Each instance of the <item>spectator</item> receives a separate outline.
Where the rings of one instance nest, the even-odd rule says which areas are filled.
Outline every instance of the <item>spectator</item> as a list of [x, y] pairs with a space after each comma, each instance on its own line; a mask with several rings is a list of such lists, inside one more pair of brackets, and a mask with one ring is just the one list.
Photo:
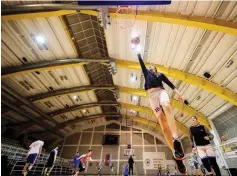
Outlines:
[[132, 155], [131, 155], [128, 161], [129, 165], [129, 176], [130, 174], [130, 170], [132, 173], [133, 176], [133, 167], [134, 161], [132, 157]]
[[76, 175], [78, 173], [79, 163], [80, 161], [79, 160], [80, 156], [78, 151], [74, 157], [73, 164], [73, 171]]

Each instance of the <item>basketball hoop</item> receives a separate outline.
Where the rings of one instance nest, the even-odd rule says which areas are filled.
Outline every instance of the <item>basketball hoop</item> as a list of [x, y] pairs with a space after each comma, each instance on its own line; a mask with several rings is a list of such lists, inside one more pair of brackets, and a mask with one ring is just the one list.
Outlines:
[[135, 24], [137, 12], [137, 6], [133, 7], [127, 6], [119, 6], [115, 14], [116, 24], [118, 24], [120, 27], [121, 28], [125, 30], [132, 27]]

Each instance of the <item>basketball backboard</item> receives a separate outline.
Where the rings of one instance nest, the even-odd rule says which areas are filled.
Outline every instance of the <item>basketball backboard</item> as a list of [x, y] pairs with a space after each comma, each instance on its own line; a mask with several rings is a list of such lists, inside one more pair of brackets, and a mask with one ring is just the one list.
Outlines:
[[90, 6], [94, 5], [103, 6], [112, 6], [129, 5], [127, 6], [136, 5], [167, 5], [171, 4], [171, 0], [152, 0], [154, 1], [150, 0], [145, 1], [147, 0], [140, 1], [130, 0], [111, 1], [107, 1], [93, 0], [94, 1], [86, 0], [79, 0], [77, 1], [79, 5], [81, 5], [86, 6], [86, 5]]
[[134, 156], [134, 149], [124, 149], [124, 156]]

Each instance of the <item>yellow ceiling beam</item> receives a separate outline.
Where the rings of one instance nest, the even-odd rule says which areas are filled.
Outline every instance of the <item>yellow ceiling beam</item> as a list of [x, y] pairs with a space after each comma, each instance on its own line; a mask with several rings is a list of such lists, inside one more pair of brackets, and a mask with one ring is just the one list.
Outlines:
[[[196, 116], [200, 122], [204, 125], [208, 127], [210, 127], [210, 126], [209, 122], [206, 116], [192, 108], [192, 107], [186, 105], [174, 99], [171, 99], [171, 103], [172, 107], [177, 109], [190, 115]], [[125, 93], [142, 97], [147, 97], [147, 93], [145, 90], [141, 89], [136, 89], [127, 87], [117, 86], [116, 86], [119, 90], [120, 93]], [[75, 91], [70, 91], [62, 93], [61, 92], [60, 96], [74, 95], [78, 93], [81, 93], [95, 90], [97, 89], [87, 89], [89, 90]], [[42, 102], [46, 100], [49, 100], [58, 96], [59, 96], [57, 93], [55, 94], [49, 95], [48, 97], [35, 100], [34, 103], [38, 102]]]
[[38, 68], [26, 70], [15, 72], [0, 76], [2, 77], [0, 78], [8, 78], [12, 76], [15, 76], [23, 74], [31, 73], [37, 71], [44, 71], [57, 69], [69, 67], [73, 67], [82, 66], [86, 64], [88, 64], [88, 62], [80, 62], [80, 63], [64, 64], [60, 65], [48, 66]]
[[[185, 104], [178, 101], [174, 99], [171, 99], [171, 105], [172, 107], [177, 109], [188, 114], [188, 115], [192, 115], [197, 117], [200, 122], [207, 127], [211, 127], [210, 126], [209, 122], [206, 116], [192, 108], [192, 107], [185, 105]], [[143, 97], [147, 97], [147, 93], [146, 91], [141, 89], [137, 89], [126, 87], [117, 86], [121, 94], [122, 93], [126, 93], [128, 94], [135, 95]]]
[[[163, 73], [167, 76], [186, 82], [190, 84], [195, 85], [218, 96], [231, 103], [235, 105], [237, 105], [237, 94], [236, 94], [230, 90], [221, 86], [217, 84], [200, 77], [196, 76], [192, 74], [188, 73], [175, 69], [161, 66], [156, 64], [157, 69], [162, 73]], [[121, 68], [132, 69], [141, 70], [140, 64], [137, 62], [127, 61], [125, 60], [121, 60], [115, 59], [117, 68]], [[147, 66], [150, 64], [146, 64]]]
[[[154, 115], [153, 111], [149, 108], [135, 105], [125, 103], [121, 103], [120, 101], [121, 108], [130, 109], [140, 112], [141, 112], [154, 116]], [[189, 134], [189, 129], [184, 125], [176, 120], [176, 122], [177, 128], [181, 130], [184, 134], [188, 136]]]
[[59, 10], [57, 11], [40, 12], [32, 13], [17, 14], [11, 15], [5, 15], [1, 16], [1, 20], [3, 21], [16, 20], [26, 19], [41, 18], [46, 18], [50, 17], [59, 16], [68, 15], [77, 13], [77, 11], [75, 10]]
[[[209, 30], [227, 33], [234, 35], [237, 35], [237, 23], [229, 22], [224, 20], [209, 18], [197, 16], [185, 15], [168, 13], [164, 13], [152, 11], [148, 11], [138, 10], [137, 13], [136, 20], [167, 23], [171, 24], [175, 24], [193, 27], [202, 28]], [[89, 10], [82, 10], [79, 12], [84, 13], [89, 15], [98, 16], [98, 12], [97, 11]], [[116, 16], [116, 9], [110, 9], [110, 17], [115, 18]], [[133, 19], [135, 15], [127, 14], [122, 16], [124, 17], [122, 18], [129, 19]]]
[[[163, 73], [168, 76], [188, 83], [199, 87], [216, 95], [231, 103], [235, 105], [237, 105], [237, 94], [230, 90], [217, 84], [192, 74], [181, 71], [176, 69], [165, 67], [158, 65], [156, 65], [157, 69], [162, 73]], [[73, 67], [77, 66], [81, 66], [88, 63], [89, 62], [82, 62], [80, 63], [69, 63], [61, 65], [48, 65], [48, 66], [31, 69], [16, 72], [7, 74], [0, 76], [3, 78], [7, 78], [11, 76], [14, 76], [22, 74], [29, 73], [36, 71], [52, 70], [55, 69]], [[137, 62], [115, 59], [116, 64], [117, 68], [121, 68], [132, 69], [141, 70], [141, 68], [138, 62]], [[146, 64], [147, 66], [150, 64]]]

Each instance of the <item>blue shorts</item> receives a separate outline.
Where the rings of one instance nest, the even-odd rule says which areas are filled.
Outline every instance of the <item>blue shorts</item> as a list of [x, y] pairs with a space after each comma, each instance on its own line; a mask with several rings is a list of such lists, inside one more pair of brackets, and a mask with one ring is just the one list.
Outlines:
[[78, 168], [79, 168], [79, 162], [73, 164], [75, 169]]
[[25, 163], [34, 164], [35, 161], [37, 157], [37, 153], [32, 153], [34, 154], [30, 154], [27, 158], [27, 162]]

